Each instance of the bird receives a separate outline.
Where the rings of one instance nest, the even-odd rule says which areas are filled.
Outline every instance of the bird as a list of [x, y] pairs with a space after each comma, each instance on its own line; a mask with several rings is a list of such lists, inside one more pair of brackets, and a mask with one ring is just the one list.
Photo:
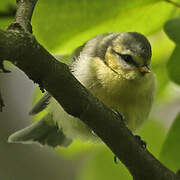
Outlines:
[[[84, 86], [94, 95], [107, 106], [116, 112], [120, 112], [127, 121], [126, 125], [132, 132], [136, 132], [146, 119], [147, 119], [150, 112], [155, 94], [156, 86], [156, 81], [155, 76], [150, 67], [152, 52], [150, 43], [146, 37], [140, 33], [136, 32], [118, 32], [116, 33], [106, 33], [97, 35], [83, 44], [83, 45], [75, 49], [73, 53], [69, 57], [70, 64], [69, 67], [72, 73], [77, 79]], [[75, 139], [79, 139], [83, 141], [101, 142], [100, 138], [85, 124], [81, 120], [66, 113], [59, 103], [53, 98], [49, 92], [46, 92], [30, 111], [30, 115], [35, 115], [45, 109], [47, 110], [47, 114], [40, 120], [23, 129], [16, 132], [9, 137], [8, 142], [15, 143], [37, 143], [41, 145], [47, 145], [51, 147], [58, 147], [56, 146], [68, 147]]]

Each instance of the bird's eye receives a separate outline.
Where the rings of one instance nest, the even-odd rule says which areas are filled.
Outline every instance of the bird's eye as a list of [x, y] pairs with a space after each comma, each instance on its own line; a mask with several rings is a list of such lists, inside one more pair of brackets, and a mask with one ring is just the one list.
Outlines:
[[132, 65], [138, 66], [138, 65], [135, 61], [131, 55], [126, 54], [122, 54], [117, 52], [113, 50], [114, 53], [120, 57], [126, 62], [129, 64], [134, 64]]
[[134, 61], [131, 55], [124, 54], [120, 54], [120, 57], [125, 61], [128, 63], [132, 64]]

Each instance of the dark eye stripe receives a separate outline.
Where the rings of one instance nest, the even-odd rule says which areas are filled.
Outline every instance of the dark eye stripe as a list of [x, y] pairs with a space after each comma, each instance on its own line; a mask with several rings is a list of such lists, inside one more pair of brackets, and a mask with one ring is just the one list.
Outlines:
[[117, 52], [112, 49], [113, 53], [114, 53], [120, 57], [126, 62], [130, 64], [132, 64], [136, 66], [138, 66], [137, 62], [135, 62], [132, 56], [127, 54], [121, 54]]

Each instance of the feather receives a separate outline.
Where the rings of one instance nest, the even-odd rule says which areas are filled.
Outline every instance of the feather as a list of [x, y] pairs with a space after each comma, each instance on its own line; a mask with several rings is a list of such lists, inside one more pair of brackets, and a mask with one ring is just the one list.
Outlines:
[[55, 147], [59, 145], [62, 146], [66, 147], [70, 145], [72, 142], [72, 140], [68, 138], [64, 135], [62, 131], [57, 125], [53, 124], [52, 123], [52, 116], [51, 114], [47, 114], [44, 118], [37, 122], [21, 130], [16, 132], [9, 137], [8, 142], [13, 143], [19, 143], [28, 144], [37, 143], [43, 145], [47, 145], [53, 147]]
[[46, 108], [49, 103], [49, 101], [51, 97], [51, 96], [47, 91], [42, 97], [34, 106], [31, 110], [30, 109], [29, 115], [34, 115], [40, 112]]

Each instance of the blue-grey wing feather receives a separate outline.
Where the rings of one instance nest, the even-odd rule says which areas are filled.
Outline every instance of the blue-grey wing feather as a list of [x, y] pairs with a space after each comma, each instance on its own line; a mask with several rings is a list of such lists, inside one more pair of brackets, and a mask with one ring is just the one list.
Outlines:
[[30, 115], [34, 115], [40, 112], [46, 108], [49, 103], [49, 101], [52, 96], [51, 96], [47, 91], [42, 97], [34, 106], [29, 113]]
[[59, 146], [68, 147], [72, 142], [72, 140], [65, 136], [61, 128], [59, 128], [56, 124], [52, 124], [52, 115], [50, 114], [48, 114], [40, 120], [21, 130], [16, 132], [13, 134], [8, 138], [8, 142], [13, 143], [26, 143], [24, 144], [38, 143], [42, 145], [47, 145], [53, 147]]

